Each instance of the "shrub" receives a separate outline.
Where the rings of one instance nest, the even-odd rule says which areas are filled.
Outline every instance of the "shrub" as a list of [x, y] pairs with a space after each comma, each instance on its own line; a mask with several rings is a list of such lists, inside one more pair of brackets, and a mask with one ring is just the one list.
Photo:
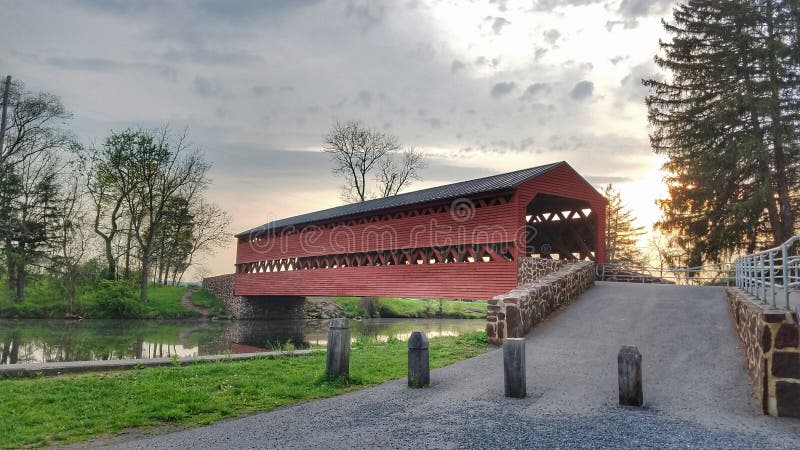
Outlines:
[[98, 318], [142, 318], [145, 314], [145, 310], [144, 305], [138, 299], [137, 291], [129, 284], [125, 282], [102, 280], [94, 290], [87, 295], [85, 307], [87, 313], [89, 317]]

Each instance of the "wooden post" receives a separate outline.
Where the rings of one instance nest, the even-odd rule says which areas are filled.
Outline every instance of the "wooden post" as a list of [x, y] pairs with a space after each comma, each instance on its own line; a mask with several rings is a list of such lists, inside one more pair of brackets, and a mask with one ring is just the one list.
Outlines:
[[643, 403], [642, 374], [642, 357], [637, 347], [633, 346], [622, 346], [618, 355], [619, 398], [620, 405], [641, 407]]
[[503, 343], [504, 373], [505, 397], [524, 398], [526, 395], [526, 384], [525, 343], [524, 338], [506, 338]]
[[424, 332], [414, 331], [411, 335], [408, 342], [408, 386], [412, 388], [418, 388], [430, 386], [429, 349], [429, 342]]
[[327, 349], [326, 372], [328, 376], [335, 377], [349, 377], [349, 371], [350, 335], [349, 324], [349, 320], [345, 318], [336, 318], [330, 320], [329, 325], [327, 345]]

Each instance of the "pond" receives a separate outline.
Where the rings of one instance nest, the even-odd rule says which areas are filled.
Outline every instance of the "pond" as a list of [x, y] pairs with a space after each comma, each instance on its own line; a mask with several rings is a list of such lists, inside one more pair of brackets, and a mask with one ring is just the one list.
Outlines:
[[[274, 350], [289, 343], [295, 348], [306, 348], [312, 345], [326, 345], [327, 321], [127, 321], [90, 320], [76, 321], [50, 320], [22, 320], [8, 321], [0, 320], [0, 364], [7, 364], [136, 358], [136, 359], [228, 353], [244, 353]], [[485, 320], [429, 319], [367, 319], [350, 321], [352, 340], [363, 334], [382, 341], [392, 337], [404, 340], [414, 331], [424, 331], [429, 337], [452, 336], [485, 329]]]

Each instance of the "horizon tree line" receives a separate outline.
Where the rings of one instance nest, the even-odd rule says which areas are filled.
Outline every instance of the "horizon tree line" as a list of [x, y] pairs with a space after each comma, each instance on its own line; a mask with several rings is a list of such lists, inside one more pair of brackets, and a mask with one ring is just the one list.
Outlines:
[[71, 116], [58, 96], [27, 91], [21, 82], [9, 85], [8, 118], [4, 144], [0, 150], [0, 245], [4, 259], [0, 275], [5, 277], [13, 302], [23, 302], [29, 276], [47, 277], [59, 287], [68, 311], [72, 312], [79, 284], [100, 279], [133, 281], [138, 286], [141, 302], [147, 302], [147, 288], [150, 283], [166, 285], [180, 283], [187, 270], [204, 254], [211, 254], [228, 240], [229, 215], [217, 205], [207, 201], [204, 196], [209, 183], [208, 164], [200, 151], [189, 141], [187, 132], [173, 133], [166, 125], [156, 129], [132, 128], [113, 132], [98, 146], [83, 146], [67, 127]]

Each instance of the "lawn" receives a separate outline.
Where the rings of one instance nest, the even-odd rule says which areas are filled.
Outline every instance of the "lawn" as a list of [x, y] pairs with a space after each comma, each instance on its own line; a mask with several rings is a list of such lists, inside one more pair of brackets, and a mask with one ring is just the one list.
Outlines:
[[209, 309], [209, 315], [214, 316], [224, 316], [228, 314], [222, 302], [216, 297], [205, 289], [195, 289], [190, 296], [190, 300], [193, 305]]
[[[350, 379], [329, 380], [324, 377], [325, 352], [305, 356], [258, 359], [240, 362], [220, 362], [84, 375], [74, 375], [51, 378], [0, 380], [0, 448], [68, 443], [119, 432], [132, 427], [187, 427], [309, 400], [328, 397], [403, 377], [407, 369], [407, 343], [397, 340], [380, 343], [358, 338], [351, 353]], [[485, 333], [478, 332], [455, 337], [433, 338], [430, 342], [431, 368], [438, 368], [488, 351]]]
[[[75, 304], [75, 315], [84, 318], [146, 318], [173, 319], [197, 317], [198, 313], [189, 310], [181, 305], [182, 296], [187, 287], [182, 286], [149, 286], [148, 291], [148, 302], [143, 305], [139, 302], [139, 292], [133, 284], [125, 282], [102, 282], [80, 286]], [[0, 318], [65, 318], [66, 310], [62, 294], [50, 279], [43, 277], [32, 279], [27, 288], [23, 303], [15, 303], [11, 300], [9, 291], [0, 288]]]
[[345, 316], [350, 318], [361, 317], [408, 318], [431, 318], [482, 319], [486, 317], [487, 309], [487, 303], [483, 301], [467, 301], [401, 298], [385, 297], [372, 298], [352, 297], [334, 297], [331, 299], [342, 306]]

